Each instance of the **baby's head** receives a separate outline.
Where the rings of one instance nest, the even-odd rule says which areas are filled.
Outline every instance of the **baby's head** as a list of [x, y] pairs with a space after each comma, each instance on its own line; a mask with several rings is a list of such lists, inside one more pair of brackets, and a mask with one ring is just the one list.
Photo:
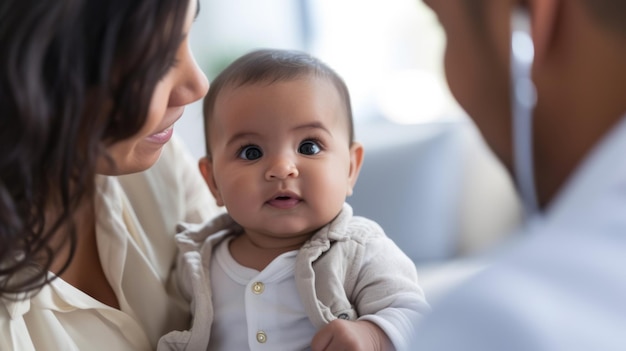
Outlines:
[[243, 56], [232, 63], [214, 80], [204, 101], [205, 132], [207, 143], [207, 156], [200, 161], [200, 168], [218, 204], [225, 206], [232, 217], [249, 232], [264, 233], [276, 238], [307, 236], [332, 220], [341, 210], [346, 197], [350, 195], [360, 169], [363, 153], [362, 145], [354, 141], [353, 125], [349, 94], [345, 83], [334, 71], [317, 59], [303, 52], [279, 50], [258, 50]]

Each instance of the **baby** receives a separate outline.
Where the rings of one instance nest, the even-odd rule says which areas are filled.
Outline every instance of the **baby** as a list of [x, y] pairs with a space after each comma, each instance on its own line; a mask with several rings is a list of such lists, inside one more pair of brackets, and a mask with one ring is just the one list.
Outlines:
[[181, 253], [178, 270], [179, 285], [192, 305], [193, 323], [191, 331], [174, 331], [160, 339], [159, 349], [216, 350], [406, 350], [418, 317], [429, 310], [413, 263], [384, 233], [380, 226], [366, 218], [355, 216], [345, 199], [352, 193], [363, 159], [363, 146], [355, 141], [349, 93], [343, 80], [325, 64], [305, 53], [285, 50], [258, 50], [238, 58], [214, 80], [204, 101], [207, 156], [200, 161], [200, 169], [218, 204], [226, 207], [227, 213], [202, 226], [188, 226], [177, 237]]

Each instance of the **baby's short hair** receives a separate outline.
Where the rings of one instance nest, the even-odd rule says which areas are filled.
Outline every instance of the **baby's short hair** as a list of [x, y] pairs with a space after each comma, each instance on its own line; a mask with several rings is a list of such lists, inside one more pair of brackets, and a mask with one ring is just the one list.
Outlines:
[[275, 49], [259, 49], [248, 53], [238, 58], [223, 70], [211, 83], [208, 93], [204, 99], [203, 108], [207, 155], [210, 155], [209, 138], [209, 126], [214, 110], [215, 103], [220, 92], [226, 87], [239, 87], [245, 85], [265, 82], [269, 84], [297, 79], [308, 75], [328, 79], [336, 88], [343, 102], [348, 122], [350, 144], [354, 141], [354, 129], [351, 104], [348, 88], [343, 80], [336, 72], [323, 62], [311, 55], [302, 51]]

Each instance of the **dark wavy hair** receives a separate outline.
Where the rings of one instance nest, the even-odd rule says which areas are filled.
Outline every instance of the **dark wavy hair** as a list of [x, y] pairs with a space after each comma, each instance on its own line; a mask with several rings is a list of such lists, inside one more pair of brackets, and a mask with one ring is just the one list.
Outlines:
[[[77, 235], [72, 217], [80, 201], [93, 197], [95, 170], [98, 160], [106, 156], [106, 146], [136, 134], [145, 122], [154, 88], [170, 67], [182, 39], [188, 1], [170, 0], [2, 0], [0, 6], [0, 298], [19, 298], [35, 291], [51, 281], [47, 273], [58, 250], [51, 242], [52, 234], [63, 243], [69, 244], [70, 254], [61, 271], [66, 269], [74, 255]], [[46, 212], [53, 207], [55, 216]]]
[[292, 80], [309, 75], [328, 79], [336, 88], [343, 102], [348, 123], [350, 144], [354, 141], [354, 131], [351, 101], [348, 88], [343, 80], [333, 69], [317, 58], [305, 52], [294, 50], [272, 49], [258, 49], [247, 53], [234, 61], [223, 70], [212, 82], [208, 92], [203, 102], [204, 125], [205, 131], [207, 156], [211, 155], [209, 144], [209, 122], [213, 115], [214, 106], [218, 95], [223, 88], [230, 86], [239, 87], [247, 84], [264, 83], [272, 84], [272, 83]]

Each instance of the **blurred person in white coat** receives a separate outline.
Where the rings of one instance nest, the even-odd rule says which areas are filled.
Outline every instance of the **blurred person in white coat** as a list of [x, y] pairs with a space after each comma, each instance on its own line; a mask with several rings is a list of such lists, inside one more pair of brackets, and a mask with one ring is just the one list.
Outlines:
[[[448, 84], [455, 97], [475, 122], [490, 147], [512, 174], [525, 207], [526, 220], [515, 239], [492, 256], [490, 266], [452, 291], [437, 304], [416, 333], [414, 350], [626, 350], [626, 166], [626, 0], [464, 0], [424, 0], [438, 16], [447, 36], [445, 63]], [[527, 25], [526, 35], [518, 28], [519, 12]]]

